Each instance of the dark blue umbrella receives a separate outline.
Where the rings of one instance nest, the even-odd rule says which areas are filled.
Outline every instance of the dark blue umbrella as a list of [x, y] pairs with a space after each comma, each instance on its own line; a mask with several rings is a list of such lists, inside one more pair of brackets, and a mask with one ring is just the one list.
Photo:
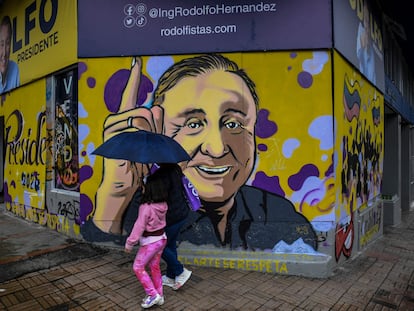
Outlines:
[[92, 154], [99, 155], [107, 158], [128, 160], [134, 162], [146, 164], [153, 163], [177, 163], [190, 160], [191, 158], [181, 145], [172, 138], [164, 135], [142, 130], [131, 132], [123, 132], [112, 137], [105, 142], [92, 152]]

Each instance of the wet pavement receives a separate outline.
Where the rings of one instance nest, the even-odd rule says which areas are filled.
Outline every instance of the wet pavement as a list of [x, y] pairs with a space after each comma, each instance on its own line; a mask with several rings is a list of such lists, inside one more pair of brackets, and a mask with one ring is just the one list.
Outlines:
[[11, 279], [16, 278], [27, 273], [49, 268], [63, 263], [93, 256], [108, 251], [89, 244], [77, 242], [55, 231], [50, 230], [32, 222], [29, 222], [10, 213], [5, 210], [4, 204], [0, 204], [0, 282], [4, 282]]
[[[395, 227], [385, 227], [383, 236], [375, 241], [362, 253], [339, 268], [331, 277], [322, 279], [193, 266], [186, 267], [194, 272], [189, 281], [177, 292], [168, 287], [164, 289], [165, 305], [150, 308], [156, 310], [348, 310], [414, 310], [414, 211], [404, 214], [402, 223]], [[67, 310], [140, 310], [140, 303], [145, 294], [131, 269], [134, 254], [127, 254], [119, 249], [98, 247], [95, 245], [72, 240], [59, 233], [17, 217], [5, 210], [1, 203], [0, 211], [0, 310], [60, 311]]]

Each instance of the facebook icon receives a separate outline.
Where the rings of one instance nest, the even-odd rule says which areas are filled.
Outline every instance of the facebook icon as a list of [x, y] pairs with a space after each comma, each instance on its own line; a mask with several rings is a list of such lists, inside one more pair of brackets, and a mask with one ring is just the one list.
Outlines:
[[135, 12], [135, 7], [133, 5], [129, 4], [127, 4], [124, 8], [124, 13], [129, 16], [133, 15]]

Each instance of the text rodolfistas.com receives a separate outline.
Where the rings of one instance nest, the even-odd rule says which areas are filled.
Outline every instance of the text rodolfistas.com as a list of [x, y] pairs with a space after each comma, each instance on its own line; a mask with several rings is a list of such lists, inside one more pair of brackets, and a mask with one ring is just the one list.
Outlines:
[[[276, 3], [268, 3], [260, 2], [260, 3], [236, 5], [227, 5], [223, 4], [209, 5], [203, 5], [199, 6], [195, 5], [189, 8], [185, 8], [178, 6], [172, 9], [153, 8], [149, 10], [149, 16], [152, 18], [165, 18], [172, 20], [178, 17], [193, 17], [211, 15], [231, 15], [238, 14], [261, 13], [276, 12]], [[237, 26], [234, 24], [230, 24], [226, 25], [185, 25], [161, 28], [160, 35], [165, 37], [170, 36], [200, 35], [233, 33], [237, 32]]]
[[160, 35], [164, 37], [175, 36], [198, 35], [219, 34], [232, 33], [236, 33], [237, 29], [236, 25], [226, 25], [206, 26], [202, 26], [198, 25], [194, 26], [190, 25], [185, 25], [181, 26], [176, 26], [169, 28], [162, 28], [160, 31]]

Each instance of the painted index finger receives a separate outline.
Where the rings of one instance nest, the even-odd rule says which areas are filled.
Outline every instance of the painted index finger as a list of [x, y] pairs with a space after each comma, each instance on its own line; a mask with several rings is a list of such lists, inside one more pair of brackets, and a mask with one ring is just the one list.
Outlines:
[[140, 57], [134, 57], [132, 60], [132, 65], [129, 78], [126, 85], [122, 95], [121, 102], [118, 112], [123, 112], [135, 108], [136, 102], [137, 100], [139, 87], [141, 79], [142, 61]]

